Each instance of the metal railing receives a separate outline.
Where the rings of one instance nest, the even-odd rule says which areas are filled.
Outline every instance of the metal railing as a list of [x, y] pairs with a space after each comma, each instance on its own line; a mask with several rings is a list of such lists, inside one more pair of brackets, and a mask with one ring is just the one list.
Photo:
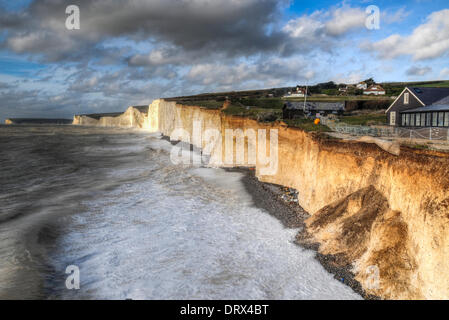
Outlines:
[[321, 123], [328, 126], [333, 131], [339, 133], [357, 136], [364, 136], [383, 137], [394, 138], [419, 139], [437, 141], [444, 141], [449, 142], [449, 128], [438, 128], [434, 127], [426, 128], [414, 128], [412, 129], [408, 128], [384, 126], [373, 126], [351, 125], [324, 118], [322, 118]]

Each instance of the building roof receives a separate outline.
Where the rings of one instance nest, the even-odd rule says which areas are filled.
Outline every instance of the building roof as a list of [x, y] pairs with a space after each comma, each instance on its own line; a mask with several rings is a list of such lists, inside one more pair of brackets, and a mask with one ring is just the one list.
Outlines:
[[[306, 111], [344, 111], [345, 106], [345, 102], [306, 102], [306, 106], [305, 107]], [[285, 105], [287, 110], [303, 110], [304, 108], [304, 102], [287, 102]]]
[[449, 96], [446, 97], [434, 103], [435, 105], [439, 104], [437, 105], [449, 105]]
[[377, 85], [372, 85], [367, 89], [365, 90], [368, 91], [386, 91], [381, 87], [383, 86]]
[[433, 105], [422, 107], [417, 108], [403, 111], [400, 113], [407, 113], [424, 112], [428, 112], [445, 111], [449, 111], [449, 104], [445, 105]]
[[306, 109], [310, 110], [314, 110], [333, 111], [344, 111], [345, 107], [345, 103], [343, 102], [310, 102], [306, 103]]
[[304, 107], [304, 102], [286, 102], [284, 105], [284, 107], [288, 110], [302, 110]]
[[440, 101], [448, 97], [449, 97], [449, 88], [444, 88], [424, 87], [414, 87], [408, 89], [414, 93], [425, 105], [430, 105]]

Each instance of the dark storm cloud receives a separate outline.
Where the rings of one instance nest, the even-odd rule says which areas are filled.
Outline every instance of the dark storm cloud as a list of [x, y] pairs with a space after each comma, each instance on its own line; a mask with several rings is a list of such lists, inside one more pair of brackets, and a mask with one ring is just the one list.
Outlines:
[[[193, 94], [201, 92], [222, 91], [293, 85], [305, 80], [310, 81], [319, 71], [314, 65], [322, 52], [330, 52], [342, 44], [339, 40], [348, 32], [360, 29], [363, 11], [343, 5], [326, 11], [321, 11], [287, 20], [284, 11], [290, 0], [76, 0], [36, 0], [19, 12], [0, 11], [1, 47], [24, 59], [39, 60], [46, 68], [33, 70], [26, 77], [18, 77], [16, 89], [3, 87], [0, 112], [11, 116], [40, 115], [63, 115], [91, 112], [105, 112], [122, 110], [131, 104], [146, 104], [155, 98]], [[65, 26], [67, 5], [77, 4], [80, 9], [80, 30], [67, 30]]]
[[73, 1], [53, 0], [36, 0], [23, 12], [8, 14], [2, 13], [1, 26], [7, 30], [7, 38], [3, 46], [20, 53], [28, 52], [42, 54], [43, 58], [53, 61], [82, 59], [84, 53], [96, 49], [96, 44], [105, 39], [117, 37], [126, 37], [136, 40], [150, 40], [169, 44], [184, 51], [199, 52], [206, 50], [210, 52], [220, 52], [230, 56], [239, 55], [248, 55], [258, 52], [281, 52], [288, 49], [285, 42], [287, 36], [272, 26], [278, 22], [281, 5], [285, 5], [285, 1], [267, 0], [242, 0], [220, 1], [198, 0], [155, 0], [151, 1], [137, 0], [130, 1], [106, 0], [99, 1], [83, 0], [77, 1], [81, 15], [81, 30], [70, 31], [65, 29], [66, 8]]

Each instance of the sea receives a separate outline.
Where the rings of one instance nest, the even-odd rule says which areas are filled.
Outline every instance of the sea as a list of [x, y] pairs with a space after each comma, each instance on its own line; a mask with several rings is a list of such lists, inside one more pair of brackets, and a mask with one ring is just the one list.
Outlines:
[[361, 297], [326, 271], [316, 259], [313, 251], [302, 248], [293, 242], [298, 229], [289, 229], [263, 209], [258, 207], [242, 182], [243, 172], [227, 172], [223, 169], [174, 164], [170, 160], [171, 144], [158, 134], [129, 129], [71, 126], [2, 126], [0, 130], [0, 299], [288, 299], [357, 299]]

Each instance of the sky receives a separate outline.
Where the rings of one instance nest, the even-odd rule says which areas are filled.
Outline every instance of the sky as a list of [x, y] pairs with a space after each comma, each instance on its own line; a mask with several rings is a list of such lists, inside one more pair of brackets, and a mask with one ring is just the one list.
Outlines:
[[[373, 77], [377, 82], [435, 80], [449, 79], [449, 4], [447, 0], [352, 1], [306, 0], [95, 0], [0, 0], [0, 122], [9, 117], [54, 117], [71, 118], [74, 114], [123, 111], [127, 106], [148, 104], [156, 98], [225, 91], [282, 87], [331, 81], [339, 83], [354, 83]], [[76, 5], [80, 12], [80, 28], [71, 30], [66, 27], [66, 20], [71, 18], [65, 9], [70, 5]], [[371, 21], [372, 11], [367, 12], [367, 7], [375, 5], [379, 10], [379, 28], [367, 28], [367, 21]]]

